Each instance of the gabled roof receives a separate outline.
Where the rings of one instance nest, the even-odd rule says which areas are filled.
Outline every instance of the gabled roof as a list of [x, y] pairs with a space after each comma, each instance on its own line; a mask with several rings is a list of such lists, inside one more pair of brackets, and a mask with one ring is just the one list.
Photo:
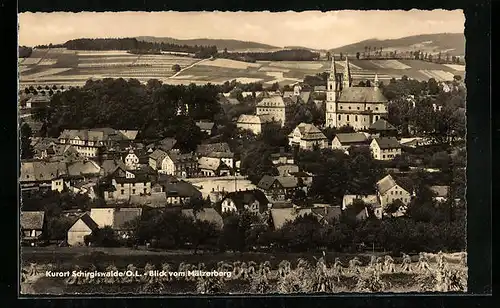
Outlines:
[[[218, 228], [222, 228], [223, 226], [223, 219], [221, 215], [213, 208], [203, 208], [203, 210], [198, 211], [196, 214], [196, 219], [203, 221], [210, 222], [214, 223]], [[195, 218], [195, 216], [193, 212], [193, 209], [182, 209], [181, 211], [184, 216]]]
[[267, 209], [267, 205], [269, 204], [269, 201], [263, 192], [259, 190], [247, 190], [245, 191], [240, 191], [228, 193], [221, 201], [222, 202], [227, 199], [231, 199], [234, 203], [237, 209], [242, 210], [245, 205], [249, 205], [258, 200], [261, 210]]
[[343, 89], [339, 98], [339, 102], [348, 102], [369, 103], [387, 103], [388, 101], [382, 93], [382, 91], [374, 87], [349, 87]]
[[276, 179], [284, 188], [294, 188], [296, 187], [298, 183], [298, 179], [296, 177], [286, 176], [277, 176]]
[[72, 176], [87, 175], [96, 175], [100, 173], [101, 169], [101, 168], [98, 164], [93, 161], [89, 160], [85, 161], [81, 161], [75, 162], [68, 164], [68, 175]]
[[244, 124], [263, 124], [273, 122], [273, 119], [272, 115], [264, 114], [266, 115], [249, 115], [243, 114], [238, 118], [237, 123]]
[[374, 140], [378, 145], [380, 148], [381, 149], [387, 149], [400, 148], [401, 146], [399, 142], [396, 138], [392, 137], [383, 137], [379, 138], [374, 138]]
[[120, 160], [115, 160], [109, 159], [103, 161], [101, 166], [101, 170], [102, 170], [104, 175], [106, 176], [113, 173], [119, 168], [123, 169], [121, 170], [126, 170], [127, 168], [125, 164]]
[[368, 128], [372, 130], [387, 131], [393, 131], [397, 130], [395, 127], [386, 120], [382, 118], [381, 118], [369, 126], [371, 127]]
[[307, 91], [304, 91], [300, 93], [300, 99], [305, 103], [307, 103], [309, 100], [311, 96], [311, 92]]
[[81, 215], [75, 222], [76, 224], [76, 221], [81, 220], [93, 231], [99, 228], [98, 224], [92, 219], [88, 213], [85, 213]]
[[445, 198], [448, 197], [450, 187], [448, 186], [429, 186], [430, 190], [435, 194], [436, 194], [436, 197], [441, 197]]
[[215, 124], [212, 122], [196, 122], [196, 125], [202, 130], [211, 130], [213, 129]]
[[187, 153], [183, 154], [176, 152], [171, 152], [166, 155], [175, 163], [191, 162], [195, 162], [197, 161], [195, 156], [191, 153]]
[[198, 164], [200, 169], [212, 170], [215, 171], [219, 169], [221, 167], [227, 167], [222, 161], [221, 159], [212, 157], [202, 157], [198, 159]]
[[234, 153], [230, 152], [211, 152], [207, 154], [206, 157], [217, 158], [234, 158]]
[[44, 215], [45, 215], [43, 211], [21, 211], [20, 218], [20, 225], [22, 229], [27, 230], [39, 230], [43, 229], [44, 221]]
[[257, 107], [285, 107], [286, 105], [286, 103], [281, 95], [268, 95], [270, 96], [265, 96], [257, 105]]
[[194, 186], [190, 183], [185, 181], [179, 180], [176, 177], [168, 175], [161, 175], [158, 179], [158, 183], [162, 186], [164, 191], [167, 196], [174, 196], [194, 198], [202, 198], [202, 193]]
[[155, 160], [156, 161], [160, 161], [164, 159], [164, 158], [169, 155], [164, 151], [159, 149], [155, 149], [149, 156], [150, 158]]
[[314, 89], [314, 91], [326, 91], [326, 86], [315, 86]]
[[354, 143], [365, 143], [369, 140], [368, 139], [366, 135], [360, 132], [356, 133], [337, 133], [334, 139], [338, 139], [340, 143], [344, 145]]
[[294, 132], [297, 130], [300, 132], [302, 141], [303, 140], [310, 140], [327, 139], [325, 135], [318, 128], [312, 124], [306, 123], [301, 123], [295, 128], [296, 129], [289, 134], [289, 137], [293, 137]]
[[[79, 130], [71, 129], [65, 129], [60, 135], [59, 139], [73, 139], [77, 138], [81, 140], [98, 142], [96, 141], [116, 141], [131, 140], [129, 137], [135, 138], [136, 133], [135, 134], [125, 131], [124, 130], [125, 134], [118, 130], [111, 128], [96, 128], [92, 129], [83, 129]], [[133, 131], [131, 132], [137, 132]]]
[[65, 175], [67, 175], [67, 167], [65, 162], [60, 162], [30, 161], [32, 162], [21, 162], [20, 177], [20, 182], [46, 181], [50, 181]]
[[267, 190], [271, 187], [276, 180], [275, 177], [268, 175], [264, 175], [259, 182], [257, 186], [260, 188]]
[[202, 144], [198, 145], [196, 152], [201, 155], [205, 155], [212, 152], [231, 152], [230, 148], [228, 144], [224, 142], [220, 142], [218, 143]]
[[150, 144], [145, 147], [148, 149], [159, 149], [164, 151], [167, 152], [173, 149], [175, 146], [177, 142], [175, 138], [172, 138], [168, 137], [161, 140]]
[[319, 221], [324, 220], [329, 221], [333, 219], [338, 220], [342, 213], [341, 207], [339, 206], [323, 206], [321, 207], [315, 207], [311, 208], [311, 213], [318, 217], [321, 220]]
[[394, 179], [391, 175], [387, 175], [376, 183], [377, 189], [380, 194], [383, 194], [392, 188], [396, 185], [400, 186], [402, 188], [408, 192], [412, 191], [411, 190], [410, 184], [403, 184], [401, 180], [397, 181], [397, 179]]

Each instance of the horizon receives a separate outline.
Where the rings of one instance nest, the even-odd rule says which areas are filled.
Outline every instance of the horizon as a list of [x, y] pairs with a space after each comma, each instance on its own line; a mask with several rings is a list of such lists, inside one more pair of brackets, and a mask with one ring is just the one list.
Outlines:
[[[368, 40], [387, 40], [427, 34], [463, 34], [465, 19], [462, 10], [447, 11], [443, 10], [425, 11], [421, 10], [395, 11], [348, 11], [260, 12], [113, 12], [90, 12], [72, 13], [64, 12], [42, 13], [19, 13], [18, 46], [55, 45], [62, 44], [69, 40], [85, 38], [93, 39], [100, 38], [136, 38], [142, 36], [161, 38], [167, 37], [179, 40], [204, 39], [219, 40], [233, 40], [271, 45], [280, 48], [291, 46], [297, 46], [319, 50], [328, 50]], [[335, 33], [333, 43], [330, 33]], [[246, 17], [245, 22], [241, 23], [242, 17]], [[235, 24], [234, 28], [225, 24]], [[398, 23], [398, 27], [390, 26]], [[101, 31], [106, 26], [107, 31]]]

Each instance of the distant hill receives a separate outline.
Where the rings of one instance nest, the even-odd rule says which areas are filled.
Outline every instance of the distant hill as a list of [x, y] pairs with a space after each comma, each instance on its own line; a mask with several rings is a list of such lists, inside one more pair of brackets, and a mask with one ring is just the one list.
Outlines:
[[378, 48], [382, 47], [384, 51], [390, 51], [397, 50], [398, 52], [413, 51], [420, 50], [425, 53], [436, 53], [440, 52], [444, 53], [448, 52], [452, 56], [465, 56], [465, 36], [461, 33], [441, 33], [439, 34], [427, 34], [411, 36], [395, 39], [389, 39], [385, 40], [373, 39], [366, 40], [356, 43], [347, 45], [337, 48], [331, 49], [330, 51], [335, 53], [354, 54], [357, 52], [364, 52], [365, 45], [374, 48]]
[[196, 39], [188, 39], [184, 40], [167, 37], [161, 37], [141, 36], [135, 38], [140, 41], [172, 44], [181, 45], [196, 46], [194, 45], [203, 46], [216, 46], [219, 51], [223, 51], [225, 47], [229, 51], [234, 50], [257, 49], [280, 49], [280, 47], [273, 46], [265, 44], [254, 42], [236, 40], [226, 39], [208, 39], [204, 38]]

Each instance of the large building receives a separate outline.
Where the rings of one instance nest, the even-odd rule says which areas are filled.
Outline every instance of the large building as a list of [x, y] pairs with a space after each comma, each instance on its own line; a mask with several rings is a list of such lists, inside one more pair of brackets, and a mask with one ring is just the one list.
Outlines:
[[291, 101], [282, 99], [284, 98], [280, 95], [275, 95], [269, 94], [261, 100], [256, 107], [256, 116], [268, 115], [272, 120], [272, 121], [277, 122], [283, 127], [289, 115], [290, 110], [289, 105]]
[[334, 56], [332, 58], [331, 70], [327, 83], [326, 118], [326, 127], [340, 127], [348, 125], [357, 130], [365, 130], [369, 128], [371, 124], [383, 117], [387, 117], [387, 105], [388, 101], [384, 96], [378, 86], [378, 78], [376, 74], [373, 87], [353, 87], [348, 58], [346, 57], [344, 73], [337, 73]]

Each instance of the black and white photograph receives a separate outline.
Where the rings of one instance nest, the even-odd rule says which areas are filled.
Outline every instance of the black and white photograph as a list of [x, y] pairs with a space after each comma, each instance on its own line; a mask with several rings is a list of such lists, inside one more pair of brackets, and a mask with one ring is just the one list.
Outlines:
[[253, 12], [208, 11], [190, 12], [24, 12], [18, 14], [18, 115], [20, 155], [19, 189], [20, 295], [85, 295], [100, 294], [175, 295], [302, 294], [468, 292], [466, 179], [467, 149], [466, 134], [465, 17], [462, 10], [412, 10], [372, 10]]

